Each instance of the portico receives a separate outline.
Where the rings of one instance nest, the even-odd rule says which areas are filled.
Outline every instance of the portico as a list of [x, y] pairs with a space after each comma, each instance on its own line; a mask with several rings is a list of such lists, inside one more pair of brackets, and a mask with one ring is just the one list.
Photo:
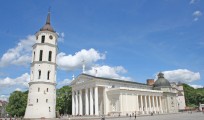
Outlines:
[[[149, 114], [153, 112], [156, 113], [162, 113], [163, 109], [162, 111], [161, 100], [160, 102], [158, 98], [161, 98], [162, 96], [162, 92], [160, 91], [152, 90], [148, 90], [133, 88], [116, 88], [108, 91], [109, 97], [110, 102], [113, 102], [115, 100], [117, 101], [117, 96], [119, 96], [118, 98], [119, 98], [118, 100], [120, 103], [118, 108], [121, 108], [119, 109], [112, 109], [110, 108], [115, 108], [114, 105], [110, 106], [109, 113], [120, 112], [118, 113], [124, 114], [128, 113], [145, 114]], [[117, 108], [117, 104], [116, 107]], [[161, 104], [158, 104], [159, 103]]]
[[107, 115], [114, 115], [118, 114], [122, 115], [131, 114], [145, 114], [158, 113], [160, 114], [164, 112], [164, 110], [168, 109], [165, 104], [163, 107], [163, 103], [168, 103], [166, 98], [164, 98], [163, 93], [164, 95], [163, 91], [159, 90], [154, 90], [151, 88], [153, 87], [146, 84], [143, 84], [130, 81], [125, 81], [105, 78], [97, 77], [85, 74], [81, 74], [74, 80], [73, 80], [71, 84], [72, 88], [72, 115], [88, 115], [92, 116], [95, 115], [95, 116], [104, 114]]
[[[99, 115], [98, 102], [98, 86], [93, 87], [87, 88], [77, 90], [73, 90], [72, 93], [73, 96], [76, 96], [74, 97], [72, 97], [72, 100], [74, 104], [72, 104], [72, 114], [75, 115]], [[86, 109], [83, 109], [84, 108]]]

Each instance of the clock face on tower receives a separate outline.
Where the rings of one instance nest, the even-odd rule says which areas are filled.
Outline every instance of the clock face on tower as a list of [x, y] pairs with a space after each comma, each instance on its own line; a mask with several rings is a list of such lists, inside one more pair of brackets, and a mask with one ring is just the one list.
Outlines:
[[52, 41], [53, 37], [51, 34], [49, 37]]

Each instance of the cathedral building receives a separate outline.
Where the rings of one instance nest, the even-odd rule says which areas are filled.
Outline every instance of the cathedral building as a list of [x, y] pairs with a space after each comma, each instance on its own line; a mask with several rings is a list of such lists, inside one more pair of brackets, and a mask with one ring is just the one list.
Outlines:
[[141, 83], [130, 81], [125, 81], [123, 80], [106, 78], [94, 76], [83, 73], [79, 75], [76, 79], [71, 82], [72, 90], [72, 115], [123, 115], [136, 114], [138, 115], [156, 113], [156, 114], [169, 113], [174, 113], [178, 112], [178, 108], [177, 91], [173, 90], [172, 86], [168, 80], [164, 78], [164, 73], [158, 73], [158, 78], [154, 83], [154, 80], [148, 80], [148, 84]]
[[29, 89], [27, 105], [25, 114], [24, 118], [55, 118], [56, 116], [56, 112], [55, 114], [56, 108], [56, 66], [57, 68], [56, 62], [57, 46], [57, 42], [58, 36], [52, 27], [50, 21], [50, 13], [48, 13], [46, 24], [35, 34], [36, 38], [36, 42], [33, 46], [32, 56], [31, 71], [30, 76]]

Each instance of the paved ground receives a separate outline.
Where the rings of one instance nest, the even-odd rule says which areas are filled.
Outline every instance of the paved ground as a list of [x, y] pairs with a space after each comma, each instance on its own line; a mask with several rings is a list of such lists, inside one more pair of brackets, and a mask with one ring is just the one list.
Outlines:
[[[186, 113], [169, 114], [158, 115], [148, 116], [137, 116], [136, 120], [204, 120], [204, 114], [200, 112], [193, 112], [192, 114]], [[120, 118], [118, 117], [114, 118], [106, 117], [105, 120], [135, 120], [135, 118], [133, 117], [129, 118], [131, 117], [120, 117]], [[72, 118], [69, 120], [102, 120], [99, 118], [87, 118], [82, 117], [78, 118]]]
[[[137, 116], [136, 120], [204, 120], [204, 113], [200, 112], [194, 112], [191, 114], [190, 114], [186, 112], [185, 113], [169, 114], [164, 114], [149, 116], [150, 115], [146, 116]], [[61, 120], [101, 120], [101, 118], [95, 117], [79, 117], [75, 118], [77, 117], [70, 118], [64, 117], [66, 118], [61, 118]], [[126, 117], [122, 116], [120, 117], [106, 117], [105, 120], [135, 120], [135, 118], [133, 117]], [[0, 118], [0, 120], [10, 120], [9, 118], [5, 119], [6, 118]], [[58, 119], [51, 119], [54, 120], [60, 120]], [[39, 119], [37, 120], [41, 120], [43, 119]], [[12, 120], [14, 120], [13, 118]], [[18, 120], [20, 120], [19, 118]], [[46, 120], [48, 120], [47, 118]]]

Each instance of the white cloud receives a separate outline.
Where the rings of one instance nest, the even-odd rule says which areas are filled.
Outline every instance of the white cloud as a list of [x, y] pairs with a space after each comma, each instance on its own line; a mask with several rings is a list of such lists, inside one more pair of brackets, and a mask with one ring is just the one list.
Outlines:
[[74, 54], [76, 55], [70, 55], [72, 54], [66, 55], [66, 54], [62, 52], [57, 55], [57, 64], [59, 68], [59, 69], [71, 71], [74, 70], [81, 68], [82, 68], [83, 61], [82, 63], [83, 59], [84, 61], [86, 66], [89, 67], [93, 65], [93, 64], [99, 60], [101, 60], [105, 59], [105, 54], [101, 53], [100, 53], [94, 49], [92, 48], [88, 50], [84, 49], [82, 49], [82, 50], [76, 53]]
[[64, 80], [57, 83], [57, 88], [61, 88], [63, 86], [69, 85], [70, 84], [72, 80], [68, 79], [64, 79]]
[[178, 70], [167, 71], [161, 72], [164, 73], [165, 78], [172, 82], [180, 82], [178, 81], [182, 82], [187, 83], [195, 81], [200, 79], [200, 73], [198, 72], [193, 72], [189, 70], [185, 69], [176, 69]]
[[9, 96], [4, 95], [0, 95], [0, 100], [7, 101], [8, 101]]
[[192, 4], [196, 3], [197, 0], [191, 0], [189, 4]]
[[21, 88], [16, 88], [15, 91], [22, 91]]
[[131, 80], [131, 79], [130, 77], [126, 77], [119, 75], [122, 74], [127, 73], [127, 70], [121, 66], [112, 67], [105, 65], [101, 66], [95, 66], [90, 69], [91, 70], [86, 71], [86, 74], [89, 74], [94, 76], [96, 75], [98, 77], [102, 77], [111, 78], [125, 80]]
[[32, 46], [35, 42], [35, 37], [34, 35], [30, 35], [25, 39], [20, 40], [20, 41], [17, 45], [16, 47], [10, 49], [5, 53], [3, 55], [0, 59], [0, 67], [5, 67], [11, 65], [22, 65], [24, 66], [29, 65], [27, 64], [31, 62], [31, 56]]
[[192, 13], [194, 14], [192, 14], [194, 18], [194, 21], [198, 21], [200, 19], [198, 18], [202, 16], [202, 12], [198, 10], [194, 12]]
[[59, 37], [58, 40], [60, 42], [64, 42], [64, 38], [65, 36], [64, 32], [60, 33], [57, 33]]
[[189, 84], [190, 86], [196, 89], [199, 88], [203, 88], [204, 86], [200, 85], [197, 85]]
[[202, 12], [197, 10], [198, 11], [193, 12], [193, 16], [197, 17], [202, 16]]
[[0, 89], [3, 89], [11, 86], [15, 86], [20, 85], [21, 86], [28, 87], [28, 83], [30, 80], [30, 75], [27, 73], [25, 73], [23, 74], [19, 77], [13, 79], [8, 77], [4, 78], [5, 79], [0, 79]]

